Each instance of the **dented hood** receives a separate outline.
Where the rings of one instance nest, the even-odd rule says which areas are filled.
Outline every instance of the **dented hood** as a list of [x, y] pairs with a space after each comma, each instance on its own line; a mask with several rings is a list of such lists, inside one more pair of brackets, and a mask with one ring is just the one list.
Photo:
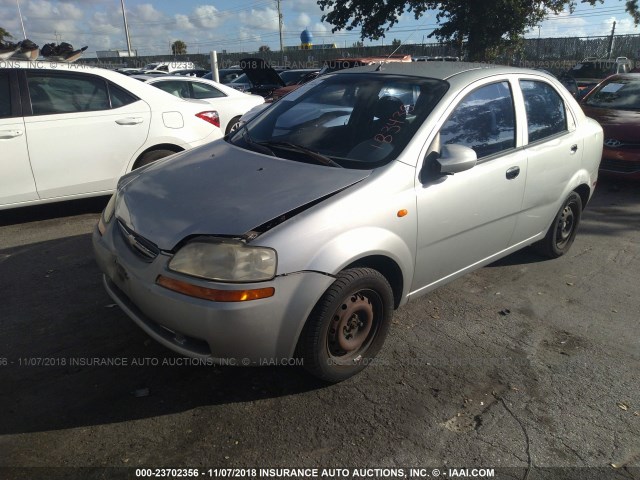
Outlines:
[[121, 179], [115, 216], [130, 228], [164, 250], [172, 250], [183, 238], [194, 235], [240, 236], [288, 212], [298, 209], [360, 181], [369, 175], [370, 171], [344, 169], [303, 163], [269, 156], [239, 148], [222, 141], [216, 142], [161, 160], [140, 172], [135, 171]]

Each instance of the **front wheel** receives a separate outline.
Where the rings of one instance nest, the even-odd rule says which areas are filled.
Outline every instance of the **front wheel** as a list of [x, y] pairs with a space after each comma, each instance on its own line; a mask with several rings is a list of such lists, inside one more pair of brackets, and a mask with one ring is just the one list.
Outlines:
[[568, 197], [556, 216], [544, 239], [535, 244], [536, 249], [542, 254], [550, 258], [557, 258], [565, 254], [570, 248], [575, 238], [581, 218], [582, 208], [582, 201], [580, 195], [573, 191]]
[[369, 268], [354, 268], [342, 271], [313, 309], [302, 332], [298, 345], [298, 350], [308, 371], [323, 380], [334, 383], [347, 379], [364, 369], [381, 349], [388, 331], [393, 311], [393, 292], [386, 278], [377, 271]]

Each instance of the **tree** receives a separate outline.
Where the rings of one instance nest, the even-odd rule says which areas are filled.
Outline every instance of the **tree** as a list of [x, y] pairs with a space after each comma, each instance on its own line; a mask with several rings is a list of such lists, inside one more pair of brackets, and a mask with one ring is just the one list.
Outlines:
[[5, 38], [13, 38], [11, 34], [7, 31], [4, 28], [0, 27], [0, 42], [3, 42]]
[[270, 52], [271, 50], [269, 46], [267, 45], [264, 45], [260, 46], [258, 51], [264, 53]]
[[174, 55], [183, 55], [187, 53], [187, 47], [186, 43], [181, 40], [177, 40], [172, 43], [171, 48], [173, 56]]
[[[566, 7], [572, 13], [578, 1], [592, 5], [601, 4], [603, 0], [428, 0], [389, 0], [382, 2], [375, 0], [317, 0], [318, 4], [325, 13], [321, 19], [334, 25], [332, 32], [345, 29], [361, 28], [361, 38], [379, 39], [394, 25], [405, 11], [412, 12], [417, 19], [428, 11], [437, 11], [436, 18], [439, 26], [429, 36], [445, 42], [454, 42], [460, 50], [464, 44], [469, 58], [475, 60], [492, 58], [507, 48], [519, 45], [525, 32], [536, 26], [551, 13], [559, 13]], [[632, 15], [636, 25], [640, 24], [640, 13], [639, 0], [624, 0], [626, 4], [626, 11]]]
[[397, 47], [401, 45], [402, 44], [401, 40], [394, 38], [392, 42], [392, 47]]

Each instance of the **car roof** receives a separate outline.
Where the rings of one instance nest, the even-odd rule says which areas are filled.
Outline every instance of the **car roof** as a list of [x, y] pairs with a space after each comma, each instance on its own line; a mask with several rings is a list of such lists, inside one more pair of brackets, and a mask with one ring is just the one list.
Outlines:
[[472, 81], [494, 75], [518, 73], [526, 73], [540, 75], [541, 72], [523, 68], [482, 63], [464, 62], [389, 62], [391, 63], [376, 64], [338, 71], [334, 74], [355, 74], [367, 72], [379, 72], [382, 74], [393, 74], [414, 76], [444, 80], [448, 80], [456, 76], [463, 75], [467, 81]]
[[169, 81], [173, 81], [192, 82], [208, 84], [213, 86], [224, 93], [228, 96], [244, 96], [249, 94], [241, 92], [236, 89], [212, 80], [199, 77], [195, 77], [175, 75], [168, 74], [163, 76], [147, 75], [133, 75], [130, 77], [150, 84]]
[[[185, 106], [190, 104], [194, 100], [187, 100], [169, 95], [173, 100], [167, 97], [166, 92], [140, 81], [139, 77], [147, 77], [150, 79], [156, 79], [160, 77], [152, 75], [140, 75], [128, 76], [118, 72], [99, 67], [88, 66], [84, 64], [41, 61], [34, 62], [24, 61], [7, 61], [0, 62], [0, 70], [9, 68], [32, 69], [49, 72], [84, 73], [94, 74], [111, 81], [147, 102], [161, 102], [166, 105], [168, 101], [172, 101], [176, 102], [176, 106], [181, 105]], [[169, 78], [184, 79], [194, 78], [177, 76]]]

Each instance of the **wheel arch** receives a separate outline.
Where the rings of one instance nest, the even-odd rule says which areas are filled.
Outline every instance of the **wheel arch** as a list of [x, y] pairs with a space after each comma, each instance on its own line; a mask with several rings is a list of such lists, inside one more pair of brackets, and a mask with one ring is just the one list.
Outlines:
[[371, 268], [381, 273], [387, 280], [392, 288], [394, 301], [394, 310], [399, 307], [403, 296], [404, 282], [402, 271], [398, 263], [389, 257], [384, 255], [369, 255], [358, 259], [347, 265], [340, 270], [355, 268]]
[[176, 153], [183, 151], [185, 149], [175, 144], [167, 143], [163, 143], [155, 145], [149, 147], [140, 153], [131, 164], [129, 171], [134, 170], [144, 155], [150, 152], [160, 150], [167, 150], [172, 151]]
[[582, 203], [582, 210], [584, 210], [590, 198], [591, 192], [591, 190], [588, 185], [587, 185], [583, 183], [583, 184], [578, 185], [574, 190], [580, 196]]

